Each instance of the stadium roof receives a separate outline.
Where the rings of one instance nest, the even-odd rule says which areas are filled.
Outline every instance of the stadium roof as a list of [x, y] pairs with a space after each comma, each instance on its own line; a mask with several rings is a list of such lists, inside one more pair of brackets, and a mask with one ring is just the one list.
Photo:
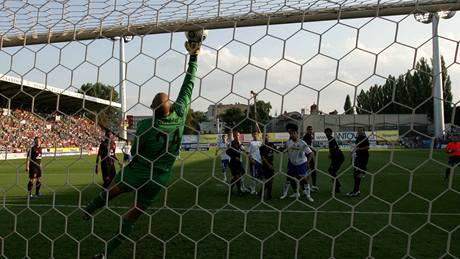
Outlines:
[[0, 74], [0, 104], [10, 99], [11, 103], [11, 108], [22, 108], [27, 109], [34, 105], [34, 111], [50, 112], [55, 111], [61, 111], [67, 114], [73, 114], [84, 108], [93, 111], [98, 111], [108, 106], [120, 109], [122, 104], [90, 96], [35, 82], [16, 77]]

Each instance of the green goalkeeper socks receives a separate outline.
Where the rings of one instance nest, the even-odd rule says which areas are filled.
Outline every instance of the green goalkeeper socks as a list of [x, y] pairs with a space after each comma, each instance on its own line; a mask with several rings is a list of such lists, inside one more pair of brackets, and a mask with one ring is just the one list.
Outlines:
[[124, 219], [122, 219], [121, 233], [117, 234], [112, 240], [110, 240], [107, 246], [107, 255], [111, 255], [118, 246], [128, 237], [129, 237], [132, 232], [134, 227], [134, 223], [128, 221]]
[[[130, 235], [133, 230], [134, 224], [131, 222], [127, 220], [123, 219], [122, 221], [121, 232], [114, 237], [107, 245], [107, 255], [111, 255], [114, 251], [122, 242], [124, 240]], [[101, 192], [90, 202], [88, 204], [85, 209], [87, 213], [91, 214], [98, 209], [102, 207], [106, 204], [106, 192]]]
[[90, 202], [88, 204], [84, 210], [88, 213], [91, 214], [98, 209], [102, 207], [106, 204], [106, 192], [104, 191], [102, 192], [101, 192]]

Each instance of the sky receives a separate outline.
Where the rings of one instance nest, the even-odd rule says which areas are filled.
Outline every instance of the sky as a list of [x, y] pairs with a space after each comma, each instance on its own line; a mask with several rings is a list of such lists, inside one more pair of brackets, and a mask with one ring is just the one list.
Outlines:
[[[251, 90], [257, 91], [259, 100], [269, 101], [272, 105], [271, 115], [285, 111], [299, 111], [315, 103], [325, 112], [336, 110], [342, 114], [346, 95], [349, 94], [353, 102], [361, 90], [366, 90], [375, 84], [382, 84], [388, 75], [400, 75], [413, 68], [414, 62], [423, 57], [428, 58], [432, 57], [431, 24], [417, 23], [412, 15], [304, 23], [210, 30], [199, 57], [197, 84], [193, 94], [192, 109], [206, 111], [209, 104], [222, 103], [248, 103]], [[6, 48], [0, 49], [0, 73], [18, 77], [60, 88], [75, 91], [83, 84], [90, 82], [99, 82], [119, 88], [119, 43], [106, 39], [99, 40]], [[183, 32], [133, 37], [132, 41], [125, 45], [127, 68], [126, 78], [128, 114], [137, 115], [152, 114], [148, 108], [154, 95], [159, 92], [169, 92], [172, 100], [176, 98], [186, 70], [186, 54], [183, 44], [185, 40]], [[460, 39], [460, 13], [449, 20], [442, 19], [439, 24], [440, 52], [445, 58], [451, 78], [454, 101], [460, 101], [460, 57], [458, 51]]]

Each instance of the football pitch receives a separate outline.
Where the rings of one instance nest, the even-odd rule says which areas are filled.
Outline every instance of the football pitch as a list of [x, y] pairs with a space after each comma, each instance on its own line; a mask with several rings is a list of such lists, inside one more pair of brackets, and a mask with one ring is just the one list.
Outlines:
[[[444, 173], [447, 156], [442, 151], [418, 150], [371, 151], [368, 168], [370, 173], [363, 180], [360, 198], [348, 198], [344, 194], [352, 189], [352, 171], [350, 157], [346, 151], [346, 161], [340, 171], [340, 179], [343, 185], [341, 193], [334, 196], [331, 192], [331, 183], [326, 171], [329, 165], [328, 152], [319, 152], [317, 165], [319, 170], [318, 179], [319, 193], [313, 193], [314, 203], [306, 202], [302, 197], [297, 200], [293, 198], [279, 199], [285, 175], [277, 173], [274, 180], [273, 199], [267, 202], [261, 202], [260, 197], [247, 194], [243, 196], [229, 195], [227, 185], [221, 180], [220, 157], [214, 158], [214, 151], [196, 152], [183, 152], [175, 166], [169, 185], [152, 207], [136, 223], [131, 242], [125, 242], [111, 258], [175, 258], [363, 258], [370, 256], [377, 258], [400, 258], [409, 255], [413, 258], [451, 258], [460, 257], [460, 175], [452, 176], [451, 189], [444, 179]], [[120, 215], [124, 213], [135, 197], [131, 194], [124, 194], [110, 203], [110, 207], [96, 212], [93, 222], [83, 221], [81, 207], [100, 191], [101, 176], [93, 174], [95, 156], [47, 158], [43, 159], [44, 173], [41, 196], [28, 201], [26, 197], [27, 174], [24, 170], [24, 160], [0, 161], [0, 235], [2, 258], [89, 258], [103, 249], [106, 240], [110, 240], [119, 229]], [[274, 167], [286, 172], [286, 157], [277, 156]]]

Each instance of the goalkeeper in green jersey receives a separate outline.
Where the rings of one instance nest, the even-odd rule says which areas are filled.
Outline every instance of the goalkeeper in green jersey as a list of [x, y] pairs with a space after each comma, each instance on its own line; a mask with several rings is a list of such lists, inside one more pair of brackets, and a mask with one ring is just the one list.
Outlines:
[[158, 197], [161, 190], [167, 183], [170, 177], [172, 167], [178, 155], [187, 115], [189, 111], [197, 66], [197, 58], [201, 46], [200, 42], [186, 41], [185, 47], [190, 55], [187, 73], [175, 103], [171, 105], [169, 101], [169, 96], [165, 93], [158, 93], [153, 99], [151, 107], [154, 111], [154, 117], [140, 121], [137, 126], [136, 135], [131, 148], [132, 161], [116, 175], [107, 191], [101, 191], [85, 208], [84, 219], [89, 220], [96, 210], [106, 205], [106, 200], [109, 201], [121, 194], [127, 192], [135, 191], [137, 195], [131, 208], [123, 216], [120, 231], [107, 245], [105, 253], [96, 254], [93, 258], [105, 258], [105, 254], [111, 255], [114, 251], [132, 232], [134, 223], [140, 216], [154, 201]]

